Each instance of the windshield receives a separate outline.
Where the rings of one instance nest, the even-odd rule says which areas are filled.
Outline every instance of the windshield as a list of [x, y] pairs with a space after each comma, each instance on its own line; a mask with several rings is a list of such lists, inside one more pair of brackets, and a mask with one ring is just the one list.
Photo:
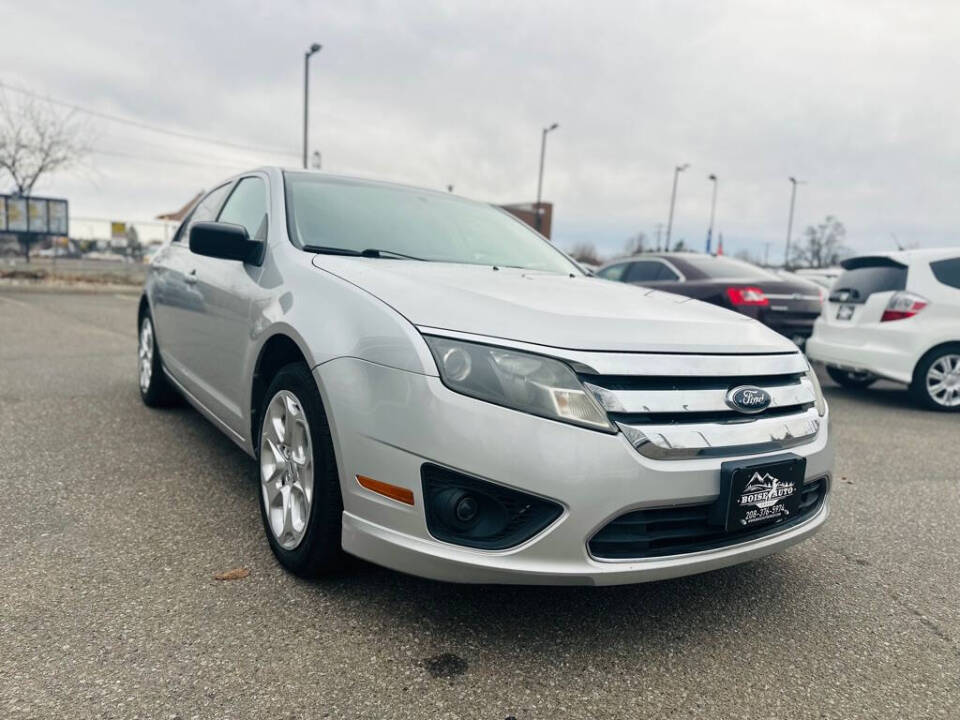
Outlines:
[[523, 223], [504, 212], [489, 205], [429, 191], [375, 184], [303, 173], [285, 173], [285, 186], [290, 236], [297, 247], [314, 246], [358, 252], [375, 249], [385, 253], [395, 253], [423, 260], [514, 267], [551, 272], [582, 274], [574, 264]]
[[683, 262], [697, 270], [705, 278], [754, 280], [758, 281], [767, 280], [777, 280], [776, 276], [753, 264], [730, 258], [724, 257], [687, 255], [683, 257]]

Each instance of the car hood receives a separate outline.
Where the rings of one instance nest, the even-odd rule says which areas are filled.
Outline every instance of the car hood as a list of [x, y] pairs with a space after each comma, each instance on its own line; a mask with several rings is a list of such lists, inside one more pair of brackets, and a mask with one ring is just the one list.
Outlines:
[[317, 255], [312, 264], [376, 296], [420, 328], [443, 329], [554, 347], [581, 350], [634, 352], [751, 353], [797, 351], [789, 341], [759, 323], [740, 314], [677, 295], [594, 278], [489, 266]]

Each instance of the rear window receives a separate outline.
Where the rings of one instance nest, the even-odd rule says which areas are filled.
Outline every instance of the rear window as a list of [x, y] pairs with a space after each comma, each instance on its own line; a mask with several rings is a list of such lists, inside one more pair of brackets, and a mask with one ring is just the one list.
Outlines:
[[906, 286], [907, 274], [907, 267], [897, 264], [856, 267], [845, 271], [833, 286], [830, 298], [832, 302], [865, 303], [871, 294], [882, 292], [904, 290]]
[[939, 282], [952, 287], [960, 289], [960, 258], [954, 258], [931, 263], [931, 268], [934, 275]]

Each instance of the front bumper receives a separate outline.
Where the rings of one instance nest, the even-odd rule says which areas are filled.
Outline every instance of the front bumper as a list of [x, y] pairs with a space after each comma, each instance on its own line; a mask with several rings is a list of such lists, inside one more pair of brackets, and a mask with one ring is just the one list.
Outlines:
[[[352, 358], [340, 358], [314, 369], [327, 410], [337, 452], [344, 506], [342, 544], [347, 552], [393, 569], [444, 581], [490, 583], [606, 585], [647, 581], [707, 571], [767, 555], [803, 540], [821, 526], [829, 514], [829, 494], [820, 509], [802, 524], [739, 544], [695, 553], [637, 560], [601, 561], [589, 556], [587, 541], [612, 519], [637, 508], [707, 503], [719, 495], [721, 459], [657, 460], [640, 456], [623, 436], [601, 433], [521, 413], [453, 393], [436, 377], [401, 371]], [[420, 468], [427, 461], [483, 479], [556, 500], [565, 508], [558, 520], [522, 545], [499, 551], [478, 550], [438, 541], [429, 534], [424, 516]], [[831, 473], [833, 458], [825, 421], [814, 440], [791, 451], [807, 458], [807, 479]], [[413, 507], [367, 491], [356, 482], [357, 474], [404, 487], [414, 492]]]

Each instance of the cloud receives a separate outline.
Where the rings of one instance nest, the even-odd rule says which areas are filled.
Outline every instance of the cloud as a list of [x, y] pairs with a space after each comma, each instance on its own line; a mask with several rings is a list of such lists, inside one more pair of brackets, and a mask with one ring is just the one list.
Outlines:
[[555, 238], [563, 246], [588, 239], [607, 251], [618, 251], [626, 237], [666, 221], [673, 165], [691, 162], [680, 183], [673, 237], [702, 244], [709, 218], [709, 172], [720, 176], [717, 218], [728, 249], [783, 252], [790, 174], [807, 180], [798, 193], [796, 229], [835, 213], [847, 224], [850, 244], [859, 250], [892, 247], [891, 235], [927, 246], [960, 243], [956, 234], [960, 111], [950, 91], [960, 65], [953, 40], [960, 13], [953, 3], [809, 2], [443, 3], [423, 2], [278, 3], [21, 3], [0, 49], [0, 78], [71, 102], [161, 125], [244, 143], [289, 148], [290, 156], [237, 152], [97, 121], [98, 147], [115, 155], [91, 155], [87, 172], [53, 178], [41, 191], [68, 195], [74, 214], [145, 218], [170, 209], [237, 168], [269, 162], [296, 166], [300, 147], [303, 50], [316, 40], [325, 47], [311, 62], [311, 147], [322, 150], [325, 169], [441, 188], [452, 182], [459, 193], [500, 203], [534, 198], [541, 128], [555, 120], [561, 127], [549, 137], [544, 195], [556, 204]]

